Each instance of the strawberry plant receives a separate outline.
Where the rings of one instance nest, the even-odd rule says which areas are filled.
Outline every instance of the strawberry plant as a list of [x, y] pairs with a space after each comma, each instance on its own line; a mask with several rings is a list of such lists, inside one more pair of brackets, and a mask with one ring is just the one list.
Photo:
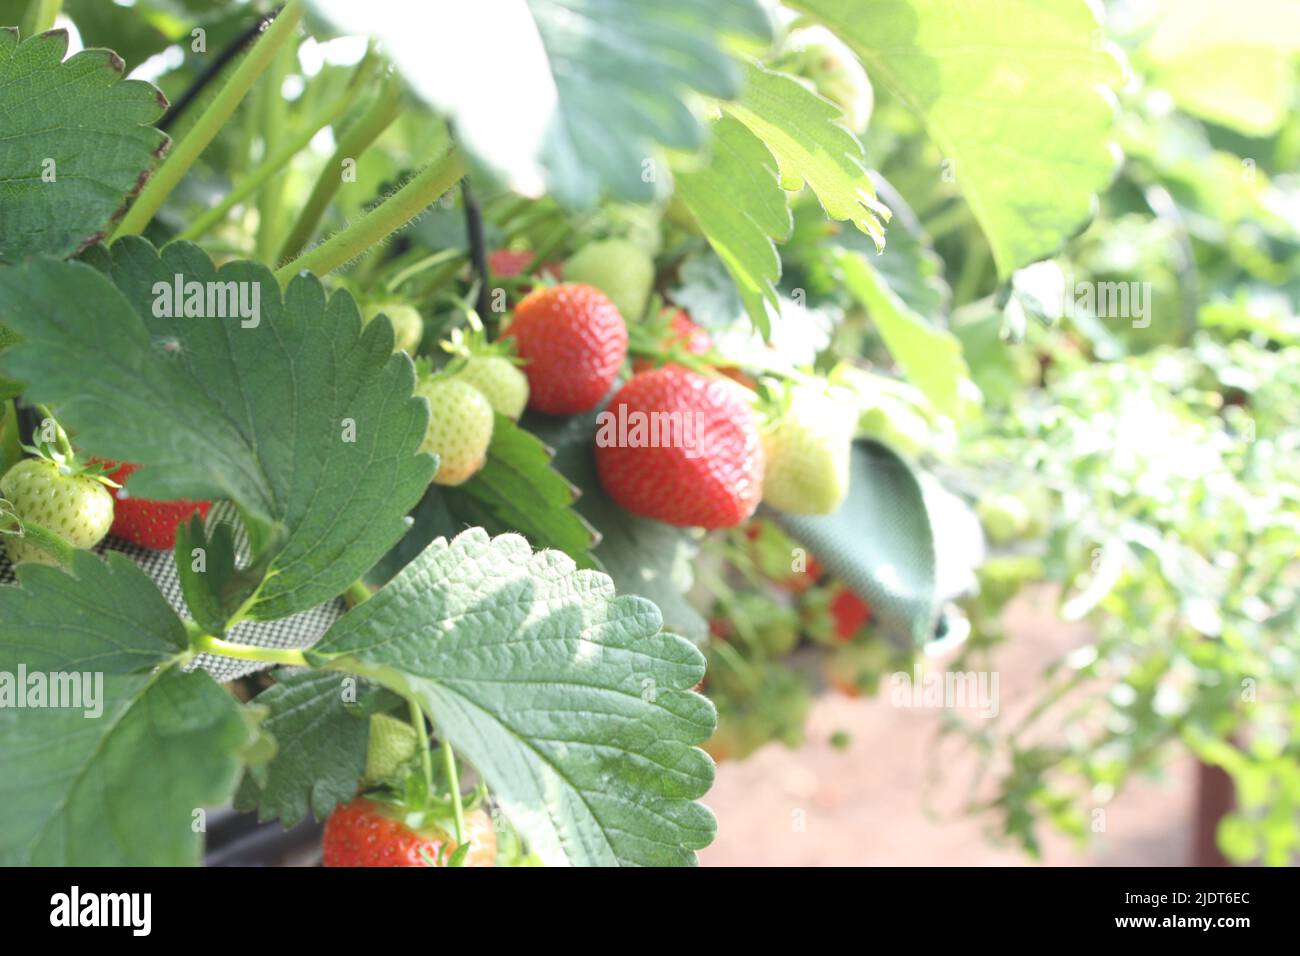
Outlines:
[[[951, 652], [985, 663], [1001, 636], [998, 613], [1027, 580], [1064, 582], [1066, 616], [1098, 621], [1097, 677], [1128, 685], [1139, 701], [1096, 733], [1057, 747], [971, 734], [1014, 755], [1000, 805], [1029, 848], [1036, 814], [1075, 824], [1048, 773], [1114, 787], [1173, 739], [1236, 774], [1254, 802], [1224, 827], [1237, 856], [1279, 859], [1291, 844], [1269, 808], [1294, 806], [1285, 707], [1244, 708], [1213, 681], [1290, 674], [1277, 623], [1295, 618], [1286, 485], [1292, 480], [1295, 225], [1281, 212], [1295, 177], [1222, 191], [1205, 170], [1237, 156], [1222, 123], [1272, 149], [1266, 172], [1294, 167], [1296, 134], [1268, 94], [1236, 120], [1187, 75], [1188, 37], [1167, 34], [1155, 48], [1084, 0], [989, 0], [959, 17], [944, 0], [687, 0], [434, 5], [402, 0], [92, 4], [0, 0], [0, 767], [0, 864], [197, 864], [209, 808], [230, 805], [274, 827], [320, 822], [325, 866], [691, 865], [717, 827], [704, 798], [719, 759], [741, 759], [770, 741], [798, 745], [814, 692], [879, 693], [885, 675]], [[1074, 276], [1125, 283], [1155, 273], [1149, 326], [1051, 299]], [[1086, 427], [1134, 401], [1131, 422], [1155, 408], [1168, 455], [1198, 472], [1158, 486], [1139, 441], [1101, 443]], [[1125, 63], [1177, 92], [1177, 118], [1124, 85]], [[1201, 692], [1174, 716], [1162, 683], [1194, 675]], [[1213, 277], [1213, 302], [1187, 291], [1195, 267]], [[1177, 394], [1141, 397], [1143, 378]]]

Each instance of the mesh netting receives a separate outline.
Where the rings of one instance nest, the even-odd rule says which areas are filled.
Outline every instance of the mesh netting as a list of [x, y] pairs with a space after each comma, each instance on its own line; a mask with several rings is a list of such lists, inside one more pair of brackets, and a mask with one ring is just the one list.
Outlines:
[[[264, 647], [301, 648], [314, 644], [346, 609], [342, 600], [335, 600], [295, 615], [270, 622], [244, 622], [231, 629], [227, 636], [231, 641]], [[182, 594], [173, 554], [168, 551], [146, 549], [110, 536], [95, 549], [98, 554], [110, 550], [128, 556], [152, 579], [163, 595], [179, 614], [189, 616]], [[268, 664], [202, 654], [189, 666], [203, 668], [219, 682], [228, 681], [272, 666]], [[210, 527], [217, 522], [228, 523], [233, 527], [240, 563], [248, 560], [247, 538], [233, 506], [220, 501], [211, 510], [206, 521]], [[13, 567], [0, 547], [0, 585], [15, 582]]]

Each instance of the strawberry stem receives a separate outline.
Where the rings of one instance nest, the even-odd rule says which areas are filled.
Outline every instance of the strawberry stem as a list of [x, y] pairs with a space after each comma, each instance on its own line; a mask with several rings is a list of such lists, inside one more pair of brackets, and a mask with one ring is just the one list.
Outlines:
[[198, 217], [170, 241], [196, 240], [221, 223], [232, 208], [259, 189], [262, 185], [306, 147], [320, 130], [336, 121], [351, 106], [363, 85], [353, 85], [335, 101], [310, 120], [298, 135], [287, 142], [252, 171], [241, 178], [240, 183], [217, 204]]
[[55, 430], [55, 447], [64, 458], [64, 464], [71, 464], [75, 457], [75, 454], [65, 431], [48, 407], [44, 405], [36, 405], [37, 409], [43, 420], [40, 427], [44, 430], [46, 422], [52, 423]]
[[443, 756], [445, 771], [448, 778], [453, 808], [457, 846], [464, 845], [464, 813], [454, 752], [448, 740], [444, 736], [441, 740], [441, 749]]
[[461, 153], [448, 142], [445, 152], [398, 191], [355, 223], [276, 271], [275, 275], [283, 287], [295, 276], [304, 271], [321, 276], [359, 257], [410, 221], [439, 198], [465, 174], [465, 164]]
[[52, 29], [61, 9], [61, 0], [31, 0], [23, 19], [20, 32], [24, 38], [48, 31]]
[[294, 648], [280, 648], [252, 646], [229, 641], [207, 634], [200, 634], [192, 638], [191, 645], [196, 652], [213, 654], [245, 660], [305, 667], [310, 666], [302, 650]]
[[403, 101], [401, 86], [396, 78], [390, 75], [382, 80], [372, 101], [362, 114], [343, 131], [334, 151], [323, 168], [292, 229], [279, 248], [275, 261], [280, 262], [300, 256], [314, 234], [325, 211], [343, 183], [342, 166], [346, 160], [356, 161], [361, 155], [400, 115]]
[[364, 581], [359, 579], [351, 584], [344, 593], [343, 597], [349, 608], [353, 608], [367, 600], [373, 595], [369, 587]]
[[113, 238], [141, 233], [180, 181], [234, 113], [254, 83], [267, 68], [283, 45], [290, 40], [304, 13], [305, 0], [289, 0], [211, 102], [154, 173], [113, 234]]

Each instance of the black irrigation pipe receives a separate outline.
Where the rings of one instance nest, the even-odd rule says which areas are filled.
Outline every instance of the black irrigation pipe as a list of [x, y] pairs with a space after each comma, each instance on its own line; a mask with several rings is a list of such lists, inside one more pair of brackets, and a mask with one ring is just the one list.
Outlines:
[[490, 301], [488, 284], [489, 280], [486, 249], [481, 208], [470, 187], [468, 176], [461, 179], [461, 185], [467, 234], [473, 269], [477, 279], [477, 292], [475, 308], [481, 320], [486, 320], [489, 314]]
[[195, 79], [176, 101], [167, 110], [157, 125], [159, 129], [166, 131], [177, 122], [180, 116], [212, 82], [233, 59], [241, 53], [248, 44], [260, 35], [278, 15], [283, 8], [282, 3], [270, 12], [259, 17], [224, 47], [217, 56]]

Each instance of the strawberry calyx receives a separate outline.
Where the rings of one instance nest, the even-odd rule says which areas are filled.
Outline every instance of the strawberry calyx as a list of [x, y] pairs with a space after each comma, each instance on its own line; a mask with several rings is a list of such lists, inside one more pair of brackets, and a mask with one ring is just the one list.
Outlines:
[[112, 478], [116, 467], [108, 467], [103, 461], [93, 458], [84, 460], [77, 457], [69, 445], [66, 450], [56, 445], [39, 440], [33, 445], [23, 444], [19, 446], [33, 458], [51, 462], [57, 466], [60, 476], [66, 478], [88, 478], [99, 482], [113, 490], [121, 488], [121, 484]]

